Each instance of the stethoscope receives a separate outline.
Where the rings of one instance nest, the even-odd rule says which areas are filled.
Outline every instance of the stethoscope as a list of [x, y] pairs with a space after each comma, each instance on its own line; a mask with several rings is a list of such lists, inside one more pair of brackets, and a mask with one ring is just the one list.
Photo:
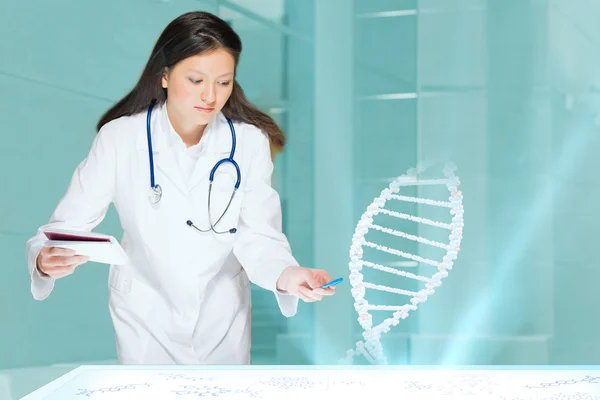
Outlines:
[[[201, 232], [207, 232], [212, 231], [218, 234], [231, 233], [236, 233], [237, 229], [233, 228], [226, 231], [216, 231], [214, 228], [221, 220], [229, 208], [238, 188], [240, 187], [241, 175], [240, 169], [234, 158], [236, 146], [236, 133], [231, 119], [226, 118], [229, 125], [232, 137], [232, 145], [229, 157], [220, 160], [215, 164], [210, 173], [209, 178], [208, 205], [208, 216], [210, 228], [206, 230], [202, 230], [195, 226], [191, 220], [186, 221], [187, 225]], [[237, 173], [237, 179], [231, 196], [226, 208], [217, 221], [213, 225], [211, 213], [211, 193], [214, 176], [219, 166], [227, 162], [231, 163], [235, 168]], [[150, 190], [149, 199], [150, 203], [155, 204], [159, 203], [162, 197], [162, 189], [160, 185], [155, 183], [153, 153], [152, 149], [151, 126], [151, 118], [152, 112], [157, 100], [152, 100], [147, 113], [147, 138], [149, 155], [150, 179]]]

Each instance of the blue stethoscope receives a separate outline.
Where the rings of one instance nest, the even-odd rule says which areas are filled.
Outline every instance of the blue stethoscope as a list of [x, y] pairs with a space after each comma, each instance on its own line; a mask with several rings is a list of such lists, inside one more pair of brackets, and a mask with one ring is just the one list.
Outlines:
[[[215, 164], [210, 173], [209, 180], [208, 203], [208, 216], [210, 228], [206, 230], [202, 230], [195, 226], [191, 220], [186, 221], [187, 225], [201, 232], [207, 232], [212, 231], [218, 234], [231, 233], [236, 233], [237, 229], [233, 228], [226, 231], [216, 231], [215, 227], [221, 220], [229, 208], [238, 188], [240, 187], [241, 175], [240, 169], [234, 158], [236, 146], [236, 133], [231, 119], [226, 118], [229, 125], [232, 137], [232, 145], [229, 157], [220, 160]], [[211, 193], [214, 176], [218, 168], [223, 164], [229, 162], [235, 167], [237, 174], [237, 179], [231, 196], [226, 208], [217, 221], [213, 225], [211, 213]], [[157, 101], [153, 99], [147, 111], [147, 138], [149, 155], [150, 175], [150, 190], [149, 199], [152, 204], [156, 204], [162, 199], [162, 189], [159, 184], [155, 184], [154, 167], [151, 132], [151, 119], [152, 111]]]

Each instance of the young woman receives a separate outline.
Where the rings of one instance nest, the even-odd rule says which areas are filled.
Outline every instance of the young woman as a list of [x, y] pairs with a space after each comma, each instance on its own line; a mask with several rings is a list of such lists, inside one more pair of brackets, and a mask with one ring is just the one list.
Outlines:
[[280, 200], [271, 185], [272, 155], [284, 146], [284, 136], [272, 119], [247, 101], [235, 77], [242, 46], [239, 37], [226, 22], [207, 12], [185, 13], [170, 23], [161, 34], [135, 87], [100, 119], [97, 134], [87, 158], [77, 167], [67, 191], [50, 219], [27, 244], [29, 270], [32, 278], [31, 290], [35, 299], [43, 300], [52, 292], [55, 280], [69, 275], [89, 258], [66, 249], [45, 247], [45, 228], [61, 228], [83, 232], [93, 230], [103, 219], [111, 202], [115, 205], [124, 232], [122, 243], [129, 260], [123, 265], [111, 265], [109, 276], [109, 307], [116, 332], [118, 360], [125, 364], [250, 364], [250, 281], [273, 292], [283, 315], [290, 317], [296, 313], [298, 298], [311, 303], [336, 292], [334, 288], [319, 288], [332, 279], [326, 271], [300, 267], [293, 257], [286, 237], [282, 234]]

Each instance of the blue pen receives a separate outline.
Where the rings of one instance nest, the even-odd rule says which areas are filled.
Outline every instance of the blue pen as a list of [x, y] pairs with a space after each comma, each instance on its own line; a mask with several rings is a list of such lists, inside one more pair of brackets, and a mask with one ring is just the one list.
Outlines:
[[323, 289], [334, 286], [342, 282], [343, 280], [343, 278], [338, 278], [320, 287]]

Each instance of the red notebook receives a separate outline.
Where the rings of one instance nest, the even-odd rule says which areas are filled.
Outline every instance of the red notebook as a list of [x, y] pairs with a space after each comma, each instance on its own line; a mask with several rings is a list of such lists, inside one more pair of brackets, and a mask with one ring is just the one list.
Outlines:
[[44, 233], [49, 240], [58, 241], [74, 241], [97, 242], [110, 242], [110, 237], [103, 237], [86, 235], [86, 233], [71, 233], [52, 231], [44, 231]]

